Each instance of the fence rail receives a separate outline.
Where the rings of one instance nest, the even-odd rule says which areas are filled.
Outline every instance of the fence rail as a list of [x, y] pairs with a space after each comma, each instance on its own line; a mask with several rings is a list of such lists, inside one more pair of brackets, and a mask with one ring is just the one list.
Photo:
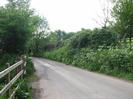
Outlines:
[[[7, 65], [8, 65], [8, 68], [0, 72], [0, 79], [6, 76], [7, 76], [7, 83], [0, 91], [0, 96], [2, 96], [6, 94], [8, 98], [9, 99], [13, 99], [14, 96], [16, 92], [19, 87], [19, 83], [13, 92], [11, 92], [10, 88], [11, 90], [11, 88], [19, 78], [23, 76], [23, 75], [26, 71], [25, 72], [26, 60], [26, 56], [23, 56], [23, 58], [21, 58], [21, 60], [14, 64], [10, 66], [9, 62]], [[16, 70], [16, 74], [11, 80], [11, 74], [13, 70]]]

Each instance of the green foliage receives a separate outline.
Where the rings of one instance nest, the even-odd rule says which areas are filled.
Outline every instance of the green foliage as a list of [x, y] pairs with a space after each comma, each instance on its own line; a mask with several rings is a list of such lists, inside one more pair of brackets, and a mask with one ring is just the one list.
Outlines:
[[38, 26], [39, 21], [37, 19], [39, 16], [34, 15], [34, 11], [33, 10], [29, 8], [29, 0], [9, 0], [9, 3], [4, 7], [0, 7], [0, 49], [5, 53], [21, 54], [26, 52], [27, 48], [27, 44], [32, 37], [32, 33], [36, 31]]
[[3, 69], [7, 68], [6, 63], [10, 63], [11, 64], [15, 63], [15, 60], [17, 60], [18, 56], [14, 54], [11, 55], [7, 54], [2, 55], [1, 53], [0, 58], [0, 71], [5, 70]]
[[0, 96], [0, 99], [8, 99], [4, 96]]
[[116, 49], [112, 48], [108, 49], [99, 49], [94, 51], [94, 50], [86, 48], [83, 48], [79, 50], [69, 50], [65, 48], [61, 48], [56, 50], [55, 50], [51, 52], [47, 52], [43, 54], [45, 58], [47, 58], [62, 62], [67, 64], [71, 64], [81, 68], [87, 69], [93, 71], [102, 72], [107, 74], [116, 76], [121, 77], [128, 79], [129, 79], [133, 80], [133, 74], [132, 76], [133, 70], [133, 52], [132, 52], [128, 49]]
[[81, 48], [86, 47], [91, 44], [90, 38], [91, 40], [91, 33], [92, 33], [89, 29], [88, 31], [86, 30], [87, 31], [81, 30], [83, 31], [78, 32], [76, 35], [72, 36], [69, 46], [72, 48]]
[[128, 36], [130, 39], [130, 50], [132, 46], [131, 44], [132, 40], [131, 42], [131, 37], [133, 37], [133, 33], [132, 35], [133, 31], [133, 1], [131, 0], [115, 0], [113, 9], [112, 13], [113, 12], [112, 14], [115, 19], [114, 24], [114, 30], [118, 32], [116, 33], [119, 33], [120, 37], [119, 35], [120, 39], [124, 39], [125, 40]]
[[66, 32], [60, 30], [56, 30], [56, 31], [49, 33], [51, 34], [47, 37], [48, 41], [49, 44], [53, 44], [58, 47], [61, 45], [62, 44], [60, 44], [63, 40], [68, 38], [68, 36]]
[[16, 99], [32, 99], [31, 94], [31, 88], [27, 82], [26, 80], [22, 80], [24, 81], [20, 81], [22, 82], [19, 88], [16, 93], [15, 98]]
[[[7, 67], [6, 63], [10, 63], [11, 65], [15, 63], [15, 60], [17, 60], [17, 55], [11, 54], [13, 55], [5, 54], [4, 55], [0, 55], [0, 71], [2, 71], [7, 68]], [[2, 84], [2, 86], [6, 83], [6, 79], [5, 81], [6, 78], [1, 78], [0, 81], [0, 87]], [[1, 89], [2, 88], [0, 88], [0, 89]]]
[[41, 33], [36, 33], [33, 39], [32, 40], [31, 49], [33, 45], [33, 53], [35, 56], [39, 56], [43, 51], [48, 51], [64, 46], [62, 45], [66, 45], [65, 39], [66, 40], [72, 36], [74, 34], [72, 33], [68, 33], [68, 34], [65, 32], [60, 30], [56, 30], [56, 31], [48, 33], [47, 32], [43, 34], [42, 33], [40, 34]]
[[32, 62], [32, 59], [31, 58], [27, 58], [26, 72], [26, 75], [24, 76], [24, 80], [17, 81], [20, 82], [20, 86], [16, 93], [15, 99], [32, 99], [32, 89], [30, 85], [28, 84], [30, 83], [29, 78], [30, 77], [34, 74], [35, 71], [34, 66]]
[[116, 19], [116, 25], [115, 25], [117, 29], [118, 34], [119, 33], [122, 33], [124, 36], [125, 33], [130, 34], [128, 33], [133, 32], [133, 28], [132, 30], [133, 26], [133, 17], [132, 19], [133, 13], [133, 9], [132, 11], [133, 7], [133, 3], [132, 0], [118, 0], [116, 1], [115, 1], [114, 5], [115, 5], [113, 9], [113, 13], [112, 13], [114, 18]]
[[33, 74], [35, 71], [34, 65], [31, 58], [27, 58], [26, 71], [26, 77], [33, 75]]
[[98, 48], [100, 46], [106, 47], [109, 46], [116, 45], [118, 41], [117, 38], [117, 34], [113, 33], [107, 29], [103, 29], [105, 28], [101, 29], [94, 29], [93, 31], [89, 30], [86, 30], [84, 29], [79, 32], [71, 38], [71, 41], [69, 45], [71, 48], [86, 48], [84, 47], [95, 48], [95, 49]]
[[43, 50], [44, 50], [45, 47], [47, 43], [46, 44], [47, 40], [46, 37], [48, 34], [48, 29], [49, 29], [47, 20], [44, 18], [35, 16], [37, 17], [34, 18], [34, 22], [36, 19], [37, 28], [36, 26], [36, 31], [33, 35], [33, 36], [30, 41], [28, 45], [30, 52], [33, 52], [35, 54], [41, 52]]
[[118, 45], [119, 44], [117, 36], [117, 34], [112, 32], [112, 30], [103, 28], [104, 29], [94, 29], [93, 31], [91, 30], [83, 29], [68, 39], [61, 41], [65, 44], [61, 47], [50, 51], [45, 51], [43, 55], [43, 57], [58, 61], [68, 64], [71, 64], [75, 66], [93, 71], [102, 72], [107, 74], [116, 76], [121, 77], [123, 77], [127, 79], [133, 79], [133, 74], [132, 76], [133, 71], [133, 67], [132, 63], [133, 59], [133, 52], [128, 49], [129, 48], [124, 49], [120, 49]]
[[[7, 68], [6, 64], [7, 62], [11, 64], [11, 65], [15, 63], [20, 60], [19, 56], [28, 52], [28, 49], [32, 49], [31, 47], [31, 43], [34, 36], [33, 37], [33, 32], [35, 35], [35, 32], [40, 34], [45, 31], [46, 27], [46, 21], [44, 21], [44, 18], [39, 17], [41, 16], [35, 15], [35, 14], [34, 10], [30, 9], [29, 5], [29, 1], [31, 0], [7, 0], [8, 2], [5, 6], [1, 7], [0, 8], [0, 71], [1, 71]], [[29, 86], [28, 85], [29, 82], [25, 80], [20, 87], [16, 95], [17, 97], [17, 99], [31, 99], [30, 90]], [[27, 74], [24, 76], [27, 77], [31, 76], [34, 72], [35, 71], [31, 59], [27, 59], [27, 66], [26, 68]], [[5, 84], [5, 78], [1, 79], [0, 82], [0, 90]], [[12, 71], [13, 76], [16, 72]], [[2, 99], [4, 99], [3, 96]], [[14, 88], [13, 86], [12, 88]]]

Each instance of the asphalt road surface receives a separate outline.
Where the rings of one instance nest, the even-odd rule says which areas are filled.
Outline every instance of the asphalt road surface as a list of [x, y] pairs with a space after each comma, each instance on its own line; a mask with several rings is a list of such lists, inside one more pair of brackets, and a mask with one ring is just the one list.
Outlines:
[[91, 72], [84, 70], [71, 66], [67, 65], [57, 62], [44, 59], [40, 58], [33, 58], [34, 66], [35, 64], [36, 73], [38, 80], [32, 84], [34, 91], [34, 99], [133, 99], [133, 83], [131, 82], [129, 82], [118, 79], [100, 74]]

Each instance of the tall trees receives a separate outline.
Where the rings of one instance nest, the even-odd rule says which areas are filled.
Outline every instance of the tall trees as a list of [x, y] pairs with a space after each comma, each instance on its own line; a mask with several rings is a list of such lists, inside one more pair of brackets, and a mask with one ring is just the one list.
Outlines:
[[30, 49], [35, 53], [42, 52], [40, 51], [44, 50], [44, 48], [46, 45], [46, 37], [49, 33], [48, 30], [49, 32], [49, 28], [48, 23], [46, 19], [42, 17], [42, 18], [38, 16], [34, 17], [34, 22], [36, 20], [37, 25], [36, 30], [33, 34], [33, 36], [30, 42]]
[[0, 7], [0, 46], [3, 51], [3, 52], [10, 53], [20, 54], [25, 52], [27, 48], [26, 49], [27, 43], [32, 37], [32, 33], [34, 33], [37, 29], [37, 25], [39, 21], [37, 20], [35, 20], [36, 15], [35, 15], [33, 10], [29, 8], [29, 0], [8, 0], [8, 4], [4, 7]]
[[114, 17], [116, 22], [115, 23], [115, 28], [118, 33], [120, 33], [120, 38], [124, 38], [124, 40], [127, 36], [128, 37], [130, 38], [130, 49], [131, 47], [131, 37], [133, 36], [132, 34], [133, 32], [133, 0], [114, 0], [114, 3], [115, 5], [113, 9], [113, 17]]

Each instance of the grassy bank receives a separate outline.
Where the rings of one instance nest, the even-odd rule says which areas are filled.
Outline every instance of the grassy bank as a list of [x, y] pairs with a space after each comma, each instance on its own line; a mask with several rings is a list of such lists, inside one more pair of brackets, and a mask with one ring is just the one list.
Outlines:
[[103, 73], [114, 76], [125, 79], [129, 80], [133, 80], [133, 51], [131, 51], [128, 49], [118, 49], [114, 48], [104, 49], [100, 49], [94, 50], [86, 48], [79, 49], [75, 49], [71, 50], [67, 48], [63, 47], [61, 48], [60, 48], [50, 52], [44, 52], [42, 56], [46, 58], [61, 62], [68, 64], [74, 65], [74, 66], [89, 70], [89, 71], [93, 71]]

